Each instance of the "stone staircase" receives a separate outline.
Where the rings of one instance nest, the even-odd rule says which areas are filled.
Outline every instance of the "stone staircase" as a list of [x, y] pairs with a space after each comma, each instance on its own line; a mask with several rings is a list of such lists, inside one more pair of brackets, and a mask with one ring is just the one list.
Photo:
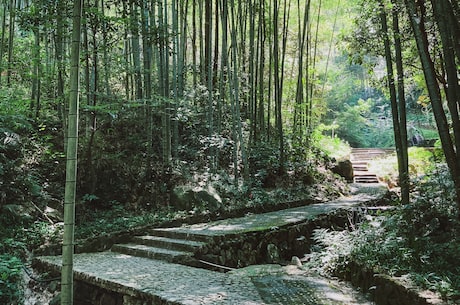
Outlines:
[[353, 148], [351, 154], [350, 159], [352, 163], [354, 174], [354, 183], [379, 183], [379, 180], [376, 174], [369, 172], [368, 165], [369, 167], [369, 161], [382, 157], [389, 154], [394, 153], [394, 149], [368, 148]]
[[[267, 255], [266, 250], [275, 249], [277, 244], [286, 243], [289, 256], [284, 258], [284, 262], [291, 258], [294, 249], [301, 248], [302, 254], [308, 247], [305, 240], [312, 228], [325, 222], [338, 223], [333, 219], [336, 211], [353, 211], [387, 192], [381, 185], [368, 185], [379, 190], [366, 196], [362, 194], [344, 197], [332, 201], [259, 214], [248, 214], [243, 217], [226, 219], [177, 227], [150, 229], [142, 236], [131, 236], [129, 243], [115, 244], [110, 251], [75, 254], [74, 261], [75, 296], [77, 300], [76, 305], [89, 304], [169, 304], [209, 305], [242, 304], [250, 305], [260, 304], [299, 305], [344, 304], [343, 300], [353, 295], [339, 286], [332, 291], [329, 282], [318, 287], [318, 279], [310, 279], [295, 265], [283, 267], [274, 264], [258, 266], [242, 267], [228, 260], [224, 261], [209, 259], [210, 255], [248, 261], [252, 257], [262, 258]], [[53, 274], [60, 274], [62, 265], [62, 256], [34, 257], [34, 269]], [[330, 295], [339, 296], [341, 301], [332, 302], [325, 295], [326, 291]], [[346, 304], [370, 304], [351, 301]], [[347, 223], [347, 217], [337, 217]], [[272, 270], [270, 266], [283, 269]]]
[[209, 235], [203, 235], [187, 232], [183, 232], [174, 228], [152, 229], [147, 236], [136, 236], [131, 239], [130, 243], [122, 244], [116, 244], [112, 246], [111, 251], [129, 255], [165, 261], [171, 263], [177, 263], [195, 267], [202, 267], [202, 264], [194, 256], [200, 249], [213, 240]]
[[[214, 241], [216, 236], [212, 234], [206, 234], [199, 230], [189, 230], [181, 228], [158, 228], [149, 231], [147, 235], [141, 236], [134, 236], [129, 243], [112, 245], [111, 251], [115, 253], [119, 253], [133, 256], [159, 260], [171, 263], [177, 263], [194, 267], [213, 269], [213, 268], [197, 258], [196, 255], [200, 253], [203, 248], [208, 246]], [[379, 179], [375, 173], [370, 173], [368, 167], [369, 161], [386, 155], [395, 151], [388, 149], [378, 149], [374, 148], [368, 149], [363, 149], [353, 148], [350, 158], [354, 172], [354, 183], [364, 183], [366, 184], [379, 183]]]

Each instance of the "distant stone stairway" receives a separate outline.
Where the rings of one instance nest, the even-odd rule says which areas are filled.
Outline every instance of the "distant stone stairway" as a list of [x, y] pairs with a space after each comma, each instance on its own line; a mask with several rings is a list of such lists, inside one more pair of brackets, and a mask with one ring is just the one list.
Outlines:
[[376, 174], [369, 172], [368, 166], [370, 161], [384, 156], [394, 152], [394, 149], [368, 148], [353, 148], [351, 154], [350, 159], [352, 163], [354, 174], [354, 183], [379, 183], [379, 180]]
[[171, 229], [155, 229], [149, 232], [149, 235], [133, 237], [130, 243], [124, 244], [116, 244], [112, 246], [111, 251], [134, 256], [147, 258], [161, 260], [171, 263], [178, 263], [195, 267], [202, 267], [202, 263], [194, 257], [198, 251], [212, 241], [212, 237], [208, 235], [203, 235]]

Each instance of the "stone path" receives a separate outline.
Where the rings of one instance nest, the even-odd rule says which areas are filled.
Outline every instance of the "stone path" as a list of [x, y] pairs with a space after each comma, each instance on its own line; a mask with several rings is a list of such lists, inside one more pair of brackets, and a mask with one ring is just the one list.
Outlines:
[[[74, 265], [75, 279], [82, 281], [141, 300], [155, 300], [151, 304], [184, 304], [188, 305], [209, 304], [261, 305], [265, 304], [306, 305], [347, 305], [356, 304], [369, 305], [373, 304], [351, 288], [347, 284], [311, 275], [295, 266], [264, 265], [252, 266], [225, 273], [221, 273], [187, 266], [111, 252], [77, 254]], [[47, 257], [40, 260], [49, 268], [57, 270], [61, 262], [60, 257]]]
[[[76, 255], [74, 261], [75, 279], [139, 300], [151, 300], [141, 304], [249, 304], [329, 305], [350, 304], [372, 304], [344, 284], [311, 275], [295, 266], [264, 265], [247, 267], [224, 273], [172, 263], [160, 260], [124, 254], [119, 252], [88, 253]], [[244, 217], [175, 228], [161, 229], [163, 231], [172, 231], [186, 235], [217, 236], [248, 233], [298, 223], [338, 209], [348, 209], [380, 196], [387, 189], [377, 185], [372, 195], [360, 194], [330, 202], [317, 204], [268, 213], [248, 215]], [[39, 257], [34, 260], [41, 269], [58, 271], [61, 263], [61, 257]]]
[[368, 148], [353, 148], [351, 153], [350, 160], [352, 163], [354, 175], [354, 183], [379, 183], [379, 179], [375, 173], [369, 172], [368, 166], [370, 160], [382, 157], [389, 154], [394, 153], [394, 149]]

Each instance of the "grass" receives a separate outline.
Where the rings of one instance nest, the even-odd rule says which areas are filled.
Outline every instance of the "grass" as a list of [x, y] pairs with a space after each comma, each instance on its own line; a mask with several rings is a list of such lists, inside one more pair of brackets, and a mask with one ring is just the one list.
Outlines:
[[317, 140], [316, 146], [321, 150], [325, 152], [329, 157], [339, 160], [348, 159], [351, 153], [351, 148], [349, 144], [339, 138], [322, 135]]
[[[434, 169], [434, 161], [441, 161], [443, 158], [437, 148], [411, 147], [408, 149], [409, 163], [409, 173], [411, 178], [416, 179], [425, 176]], [[379, 159], [371, 160], [369, 163], [369, 171], [376, 173], [384, 181], [391, 182], [389, 181], [397, 182], [398, 172], [398, 167], [396, 155], [392, 154]]]

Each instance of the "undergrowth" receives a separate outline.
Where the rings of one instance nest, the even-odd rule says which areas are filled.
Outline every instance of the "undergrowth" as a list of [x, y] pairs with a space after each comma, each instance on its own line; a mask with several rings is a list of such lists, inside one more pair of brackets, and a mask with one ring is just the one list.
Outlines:
[[378, 272], [394, 276], [409, 278], [414, 283], [421, 288], [436, 291], [444, 298], [456, 302], [460, 302], [460, 223], [458, 219], [458, 210], [454, 199], [453, 184], [446, 167], [437, 165], [429, 176], [419, 179], [416, 190], [412, 194], [411, 204], [403, 206], [397, 206], [394, 210], [377, 215], [364, 215], [362, 222], [350, 225], [352, 229], [345, 231], [333, 231], [321, 229], [315, 231], [313, 237], [317, 244], [312, 250], [308, 267], [314, 268], [321, 273], [337, 275], [346, 273], [349, 263], [353, 261], [361, 265], [367, 266]]
[[22, 282], [22, 263], [20, 259], [16, 257], [5, 254], [0, 254], [0, 304], [18, 304], [22, 301], [23, 297], [23, 292], [21, 288]]
[[[433, 164], [436, 164], [432, 161], [440, 162], [444, 159], [441, 150], [437, 148], [429, 149], [422, 147], [411, 147], [408, 149], [409, 167], [409, 173], [411, 177], [422, 177], [434, 170]], [[393, 182], [397, 181], [398, 169], [397, 159], [395, 154], [391, 154], [380, 158], [369, 161], [369, 172], [379, 173], [378, 174], [381, 180], [388, 182]]]

